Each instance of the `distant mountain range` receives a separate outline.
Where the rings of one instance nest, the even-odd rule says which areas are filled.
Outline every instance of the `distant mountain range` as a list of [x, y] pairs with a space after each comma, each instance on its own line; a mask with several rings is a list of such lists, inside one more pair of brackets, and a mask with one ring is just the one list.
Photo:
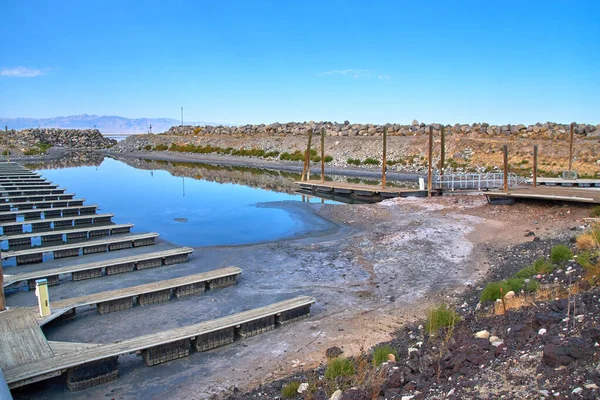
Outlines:
[[[55, 128], [88, 129], [96, 128], [102, 133], [147, 133], [150, 125], [152, 125], [152, 133], [158, 133], [166, 131], [172, 126], [181, 124], [179, 120], [167, 118], [138, 118], [134, 119], [117, 116], [103, 116], [82, 114], [82, 115], [59, 117], [37, 119], [35, 118], [6, 118], [0, 117], [0, 130], [6, 126], [10, 129], [14, 129], [18, 130], [30, 128]], [[183, 121], [187, 125], [220, 125], [217, 123]]]

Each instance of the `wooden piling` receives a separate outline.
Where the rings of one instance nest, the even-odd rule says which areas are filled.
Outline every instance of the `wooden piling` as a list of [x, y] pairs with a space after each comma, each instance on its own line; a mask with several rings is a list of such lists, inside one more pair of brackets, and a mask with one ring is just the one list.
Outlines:
[[574, 130], [574, 123], [571, 123], [570, 126], [570, 136], [569, 155], [569, 165], [568, 170], [571, 171], [572, 171], [573, 150]]
[[430, 124], [429, 129], [429, 133], [428, 154], [428, 197], [431, 197], [432, 185], [432, 170], [433, 142], [433, 128]]
[[537, 173], [538, 155], [538, 146], [536, 145], [534, 145], [533, 152], [533, 187], [537, 187]]
[[443, 176], [444, 171], [445, 157], [445, 129], [443, 124], [441, 127], [440, 135], [441, 139], [441, 143], [440, 164], [440, 176]]
[[504, 191], [508, 193], [508, 147], [505, 143], [505, 145], [503, 145], [503, 156], [504, 186]]
[[382, 189], [385, 189], [386, 181], [386, 166], [387, 168], [386, 160], [387, 140], [387, 128], [388, 127], [384, 126], [383, 131], [383, 147], [382, 168]]
[[324, 161], [325, 156], [325, 152], [324, 148], [325, 142], [325, 129], [321, 127], [321, 182], [324, 183], [325, 179], [325, 159]]
[[307, 149], [305, 153], [305, 157], [303, 171], [301, 179], [302, 181], [309, 180], [310, 180], [310, 155], [311, 145], [313, 130], [314, 129], [310, 128], [308, 134], [308, 142]]
[[0, 311], [4, 311], [6, 307], [4, 290], [3, 281], [4, 283], [3, 272], [1, 262], [0, 263]]

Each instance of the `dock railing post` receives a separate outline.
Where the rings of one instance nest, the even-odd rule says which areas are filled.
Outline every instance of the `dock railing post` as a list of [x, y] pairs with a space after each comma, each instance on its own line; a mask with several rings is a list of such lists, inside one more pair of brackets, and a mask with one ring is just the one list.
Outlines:
[[310, 180], [310, 154], [312, 135], [313, 131], [311, 127], [308, 132], [308, 140], [307, 149], [305, 153], [304, 163], [303, 170], [301, 178], [301, 181]]
[[505, 193], [506, 192], [508, 192], [508, 147], [505, 143], [505, 145], [503, 145], [503, 176], [504, 182], [503, 184]]
[[429, 133], [428, 154], [428, 197], [432, 196], [431, 195], [433, 181], [432, 183], [432, 161], [433, 149], [433, 128], [430, 124], [429, 129]]
[[536, 145], [534, 145], [533, 152], [533, 187], [537, 187], [537, 172], [538, 154], [538, 146]]
[[387, 140], [387, 126], [384, 126], [383, 131], [383, 148], [382, 169], [382, 189], [385, 189], [386, 183], [386, 166], [387, 168], [386, 160]]
[[325, 159], [324, 161], [325, 156], [325, 152], [324, 148], [325, 144], [325, 129], [321, 127], [321, 182], [324, 183], [325, 181]]
[[573, 150], [574, 130], [574, 123], [571, 123], [570, 126], [570, 137], [569, 156], [569, 165], [568, 170], [571, 171], [572, 171]]

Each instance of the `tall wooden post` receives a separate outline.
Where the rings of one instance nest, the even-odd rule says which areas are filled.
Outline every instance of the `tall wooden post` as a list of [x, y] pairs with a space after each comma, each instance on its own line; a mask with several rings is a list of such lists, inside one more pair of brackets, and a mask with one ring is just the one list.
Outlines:
[[429, 129], [429, 134], [428, 155], [428, 197], [432, 196], [431, 195], [432, 187], [432, 171], [433, 143], [433, 128], [430, 124]]
[[325, 148], [324, 150], [325, 142], [325, 129], [321, 127], [321, 182], [324, 183], [325, 181], [325, 159], [324, 161], [325, 155]]
[[301, 181], [310, 180], [310, 153], [312, 137], [313, 130], [310, 127], [308, 134], [308, 142], [307, 149], [305, 153], [304, 165], [302, 174]]
[[503, 160], [504, 180], [504, 191], [508, 193], [508, 147], [505, 143], [505, 145], [503, 145]]
[[538, 155], [538, 146], [536, 145], [534, 145], [533, 152], [533, 187], [537, 187], [537, 173]]
[[574, 125], [572, 122], [570, 125], [570, 138], [569, 157], [569, 165], [568, 170], [570, 171], [572, 170], [573, 150], [574, 130]]
[[440, 135], [441, 137], [441, 144], [440, 165], [440, 176], [443, 176], [444, 171], [445, 157], [445, 129], [443, 124], [441, 127]]
[[385, 189], [386, 181], [386, 169], [387, 165], [386, 160], [387, 140], [387, 128], [388, 127], [384, 126], [383, 131], [383, 147], [382, 168], [382, 189]]

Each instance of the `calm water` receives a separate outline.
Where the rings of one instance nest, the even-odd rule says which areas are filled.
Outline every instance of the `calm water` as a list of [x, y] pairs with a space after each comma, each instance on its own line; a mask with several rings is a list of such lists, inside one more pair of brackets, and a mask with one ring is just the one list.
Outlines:
[[116, 160], [107, 158], [98, 166], [36, 171], [51, 181], [66, 189], [68, 193], [75, 193], [77, 198], [86, 198], [86, 204], [99, 204], [98, 213], [115, 213], [113, 221], [117, 223], [135, 223], [134, 232], [158, 232], [162, 238], [181, 245], [199, 246], [245, 244], [275, 240], [327, 229], [332, 225], [319, 218], [299, 218], [292, 208], [288, 213], [287, 208], [259, 207], [257, 203], [289, 201], [301, 202], [301, 196], [281, 193], [234, 184], [223, 184], [188, 178], [174, 177], [169, 172], [160, 170], [149, 171], [136, 169]]

